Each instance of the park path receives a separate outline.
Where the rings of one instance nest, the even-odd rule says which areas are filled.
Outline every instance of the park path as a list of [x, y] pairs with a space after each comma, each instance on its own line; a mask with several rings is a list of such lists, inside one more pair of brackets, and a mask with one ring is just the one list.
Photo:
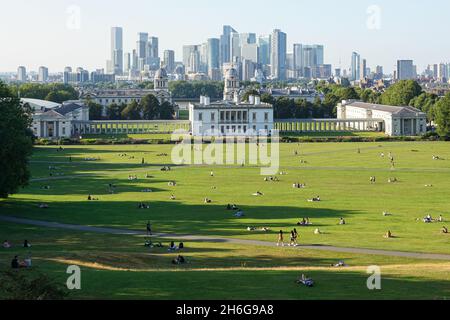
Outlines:
[[[353, 248], [339, 247], [323, 245], [301, 245], [292, 249], [303, 249], [345, 253], [399, 257], [429, 260], [445, 260], [450, 261], [450, 255], [446, 254], [421, 253], [381, 250], [375, 249]], [[118, 235], [146, 235], [146, 231], [142, 231], [123, 229], [86, 226], [36, 220], [26, 219], [7, 216], [0, 216], [0, 221], [21, 224], [38, 226], [52, 228], [86, 232], [93, 233], [98, 233]], [[186, 241], [200, 241], [214, 243], [223, 243], [238, 244], [254, 246], [276, 247], [275, 243], [264, 241], [227, 238], [210, 236], [190, 235], [183, 235], [154, 233], [153, 236], [164, 239], [176, 239]]]

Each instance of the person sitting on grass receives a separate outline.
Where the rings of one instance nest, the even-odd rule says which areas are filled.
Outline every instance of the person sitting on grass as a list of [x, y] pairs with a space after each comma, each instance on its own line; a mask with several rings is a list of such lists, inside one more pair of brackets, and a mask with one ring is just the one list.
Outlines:
[[442, 231], [443, 234], [448, 234], [449, 232], [447, 227], [443, 226]]
[[23, 262], [23, 266], [26, 268], [31, 268], [32, 266], [32, 261], [31, 256], [27, 256], [27, 258], [25, 258]]
[[176, 197], [172, 194], [170, 198], [170, 200], [173, 200], [171, 201], [176, 200]]
[[39, 204], [39, 208], [41, 209], [45, 209], [49, 208], [49, 205], [44, 203], [40, 203], [42, 204]]
[[332, 267], [344, 267], [348, 266], [343, 262], [345, 261], [340, 261], [337, 263], [332, 265]]
[[229, 204], [227, 204], [226, 210], [228, 210], [228, 211], [232, 210], [232, 206]]
[[346, 225], [346, 220], [345, 222], [344, 218], [340, 218], [339, 226], [340, 225]]
[[9, 240], [6, 240], [4, 241], [2, 247], [3, 245], [3, 248], [7, 249], [11, 248], [11, 244], [7, 241]]
[[300, 278], [295, 282], [298, 284], [302, 284], [308, 287], [313, 287], [314, 285], [314, 280], [310, 278], [309, 278], [303, 274], [302, 274]]
[[208, 199], [210, 198], [205, 198], [204, 201], [205, 204], [209, 204], [212, 203], [212, 200]]
[[178, 248], [173, 241], [170, 243], [169, 249], [168, 247], [168, 251], [177, 251], [178, 249]]
[[257, 191], [257, 192], [252, 195], [255, 196], [264, 196], [262, 195], [264, 194], [259, 191]]
[[183, 256], [179, 255], [178, 256], [178, 257], [171, 262], [176, 265], [184, 264], [186, 263], [186, 259]]
[[384, 238], [388, 239], [393, 238], [392, 232], [390, 230], [388, 231], [387, 232], [384, 236]]
[[239, 211], [241, 210], [237, 211], [234, 215], [236, 217], [241, 218], [239, 217], [244, 217], [245, 216], [243, 211]]
[[307, 200], [310, 202], [320, 202], [321, 200], [320, 196], [316, 196], [318, 197], [315, 197], [311, 199]]
[[184, 248], [184, 244], [185, 243], [181, 242], [178, 247], [179, 250], [183, 250]]
[[323, 233], [322, 232], [318, 227], [317, 229], [315, 229], [314, 233], [315, 235], [319, 235]]
[[19, 269], [20, 266], [18, 256], [16, 256], [12, 259], [11, 264], [11, 268], [14, 269]]
[[31, 248], [31, 245], [28, 240], [24, 240], [24, 242], [23, 247], [26, 248]]

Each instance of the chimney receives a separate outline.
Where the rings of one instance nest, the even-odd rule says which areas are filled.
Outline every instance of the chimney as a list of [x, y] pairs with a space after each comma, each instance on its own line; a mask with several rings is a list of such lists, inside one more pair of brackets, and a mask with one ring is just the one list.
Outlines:
[[254, 95], [250, 95], [249, 98], [249, 103], [251, 104], [255, 104], [255, 96]]
[[236, 90], [234, 93], [234, 101], [236, 104], [240, 104], [240, 99], [239, 94]]
[[209, 106], [210, 104], [210, 97], [205, 96], [204, 99], [204, 105]]
[[201, 105], [205, 104], [205, 98], [202, 94], [200, 97], [200, 104], [203, 104]]
[[253, 104], [258, 105], [262, 104], [261, 103], [261, 98], [259, 96], [255, 96], [255, 103]]

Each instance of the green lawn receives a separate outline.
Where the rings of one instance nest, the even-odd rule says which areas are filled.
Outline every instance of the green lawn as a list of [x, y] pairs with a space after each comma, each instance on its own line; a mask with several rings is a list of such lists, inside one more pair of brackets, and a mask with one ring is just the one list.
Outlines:
[[[87, 225], [126, 228], [143, 230], [148, 219], [152, 221], [155, 231], [183, 234], [211, 235], [234, 238], [276, 241], [278, 230], [290, 231], [302, 217], [309, 217], [314, 225], [306, 228], [298, 228], [301, 243], [417, 252], [450, 254], [450, 236], [441, 234], [442, 223], [425, 224], [417, 220], [429, 213], [436, 217], [441, 213], [448, 222], [450, 218], [450, 147], [446, 142], [387, 142], [383, 143], [352, 143], [282, 144], [280, 152], [281, 168], [287, 175], [278, 175], [280, 182], [264, 182], [258, 166], [189, 166], [173, 167], [171, 172], [161, 172], [160, 168], [171, 163], [172, 145], [80, 146], [66, 146], [62, 152], [55, 147], [36, 147], [32, 162], [33, 179], [49, 179], [49, 166], [56, 166], [52, 180], [34, 181], [18, 194], [0, 203], [0, 214], [44, 220]], [[112, 298], [270, 298], [306, 299], [359, 298], [376, 299], [399, 298], [449, 298], [449, 264], [387, 257], [344, 254], [314, 251], [249, 247], [228, 244], [190, 243], [186, 255], [193, 261], [184, 272], [174, 272], [168, 252], [150, 252], [142, 247], [143, 238], [137, 237], [82, 234], [70, 231], [44, 229], [0, 223], [0, 235], [17, 243], [26, 237], [38, 245], [32, 249], [40, 268], [57, 276], [65, 276], [63, 266], [70, 261], [85, 265], [86, 279], [92, 279], [84, 290], [75, 294], [77, 298], [107, 297]], [[365, 268], [373, 263], [384, 266], [388, 275], [383, 292], [374, 293], [367, 290]], [[307, 290], [292, 283], [302, 269], [321, 281], [315, 289]], [[238, 219], [225, 209], [226, 203], [236, 203], [245, 211], [246, 217]], [[352, 268], [337, 270], [327, 266], [344, 258]], [[248, 232], [246, 226], [271, 227], [270, 233]], [[1, 250], [0, 263], [7, 266], [11, 253]], [[179, 291], [185, 282], [194, 289], [180, 296]], [[141, 201], [151, 204], [149, 210], [139, 210], [136, 205]], [[312, 204], [306, 200], [319, 194], [324, 201]], [[307, 183], [307, 189], [292, 189], [294, 182]], [[396, 237], [387, 241], [382, 235], [390, 229]], [[109, 182], [118, 186], [115, 195], [108, 192]], [[393, 169], [386, 156], [393, 153], [396, 163]], [[88, 193], [98, 197], [100, 201], [86, 202]], [[45, 210], [36, 207], [43, 201], [51, 207]], [[369, 176], [377, 176], [377, 184], [369, 184]], [[347, 226], [338, 226], [340, 217], [346, 218]], [[127, 178], [130, 174], [138, 176], [139, 180], [130, 182]], [[318, 236], [312, 232], [318, 227], [325, 233]], [[168, 187], [168, 181], [177, 181], [177, 187]], [[399, 183], [388, 183], [388, 178], [398, 178]], [[251, 196], [257, 191], [264, 193], [262, 197]], [[203, 201], [207, 196], [213, 203], [206, 205]], [[144, 188], [151, 188], [153, 193], [142, 193]], [[392, 212], [392, 216], [384, 217], [382, 211]], [[96, 161], [86, 161], [85, 157], [100, 158]], [[175, 201], [168, 200], [172, 193], [177, 197]], [[432, 155], [437, 155], [444, 160], [433, 160]], [[244, 268], [267, 268], [262, 270], [248, 270]], [[51, 190], [42, 190], [45, 185], [51, 186]], [[146, 180], [145, 173], [153, 176]], [[193, 270], [207, 268], [201, 272]]]

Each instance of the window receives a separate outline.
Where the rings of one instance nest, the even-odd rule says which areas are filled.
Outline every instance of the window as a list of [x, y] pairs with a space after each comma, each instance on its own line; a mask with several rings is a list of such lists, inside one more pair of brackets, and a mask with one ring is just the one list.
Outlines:
[[266, 112], [264, 115], [264, 119], [266, 123], [269, 119], [269, 113]]
[[221, 133], [224, 134], [225, 132], [225, 127], [223, 126], [221, 126]]
[[252, 121], [256, 121], [257, 119], [257, 113], [254, 112], [253, 115], [252, 119], [254, 120]]
[[225, 113], [226, 112], [222, 111], [220, 113], [220, 121], [224, 121], [225, 119]]
[[215, 126], [211, 126], [211, 132], [214, 133], [215, 131]]
[[203, 114], [201, 113], [199, 113], [198, 118], [199, 121], [203, 121]]
[[62, 134], [65, 135], [66, 133], [66, 129], [64, 126], [62, 129]]
[[211, 113], [211, 122], [215, 121], [215, 113]]

